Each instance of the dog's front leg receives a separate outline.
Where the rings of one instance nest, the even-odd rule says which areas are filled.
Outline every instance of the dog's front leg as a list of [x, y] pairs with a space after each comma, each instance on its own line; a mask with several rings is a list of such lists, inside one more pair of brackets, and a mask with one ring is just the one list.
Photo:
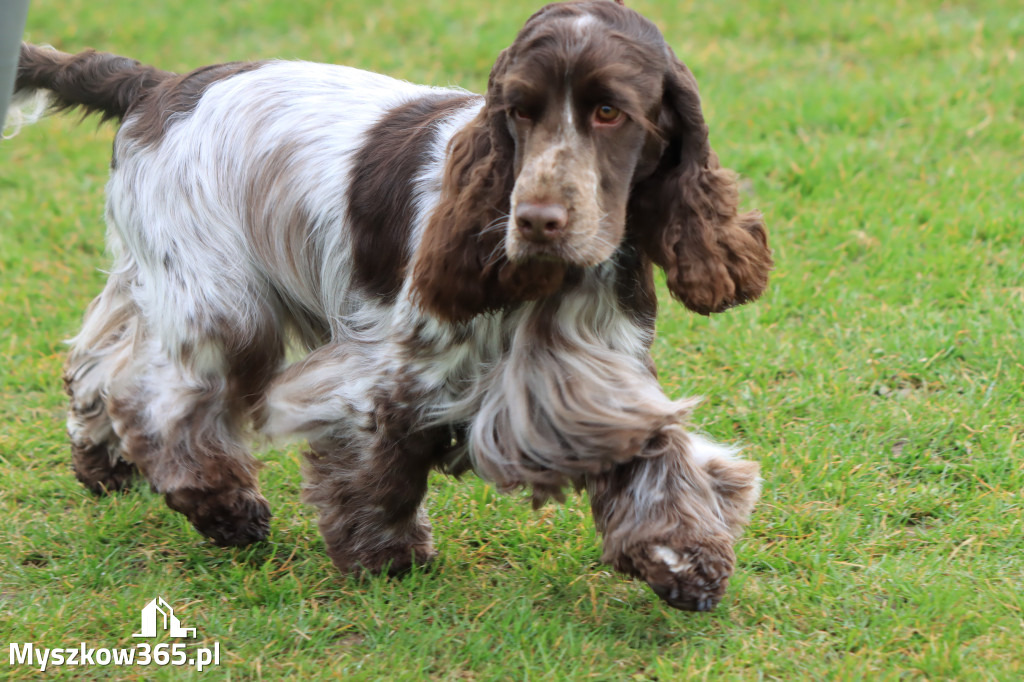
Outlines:
[[420, 505], [426, 492], [431, 460], [420, 448], [430, 436], [417, 433], [412, 439], [420, 442], [414, 444], [389, 438], [352, 439], [331, 437], [312, 442], [307, 457], [305, 500], [319, 509], [319, 527], [332, 560], [341, 572], [360, 572], [400, 574], [415, 564], [425, 564], [435, 556], [429, 519]]
[[596, 525], [604, 536], [603, 560], [611, 564], [615, 569], [646, 580], [659, 597], [675, 608], [703, 611], [712, 609], [722, 597], [735, 563], [733, 545], [747, 521], [761, 489], [757, 463], [736, 459], [733, 451], [675, 426], [663, 430], [659, 450], [639, 457], [608, 472], [586, 479]]
[[559, 496], [566, 485], [584, 486], [589, 490], [595, 521], [604, 538], [603, 559], [620, 571], [645, 579], [659, 595], [674, 607], [707, 611], [720, 600], [734, 565], [733, 542], [738, 537], [759, 494], [758, 465], [735, 458], [733, 450], [683, 430], [697, 400], [669, 400], [645, 361], [601, 346], [562, 343], [520, 354], [515, 347], [508, 360], [494, 368], [490, 391], [484, 397], [469, 434], [470, 453], [477, 472], [503, 489], [531, 488], [536, 502]]
[[427, 489], [428, 474], [451, 440], [447, 428], [423, 428], [419, 423], [419, 404], [402, 376], [378, 364], [380, 356], [353, 344], [325, 346], [281, 373], [271, 389], [264, 407], [262, 430], [272, 436], [301, 435], [309, 439], [304, 500], [319, 509], [319, 526], [330, 557], [341, 572], [401, 573], [415, 564], [425, 564], [435, 556], [429, 520], [420, 505]]

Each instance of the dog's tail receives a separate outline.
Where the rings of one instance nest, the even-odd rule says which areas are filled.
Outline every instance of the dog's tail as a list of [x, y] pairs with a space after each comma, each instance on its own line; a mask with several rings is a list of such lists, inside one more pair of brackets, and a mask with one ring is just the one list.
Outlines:
[[64, 53], [52, 48], [22, 43], [15, 83], [15, 91], [4, 127], [5, 138], [15, 134], [22, 125], [33, 123], [46, 114], [81, 108], [85, 115], [99, 114], [102, 121], [113, 119], [122, 120], [135, 103], [161, 82], [173, 78], [175, 74], [144, 65], [132, 59], [89, 50], [73, 55]]

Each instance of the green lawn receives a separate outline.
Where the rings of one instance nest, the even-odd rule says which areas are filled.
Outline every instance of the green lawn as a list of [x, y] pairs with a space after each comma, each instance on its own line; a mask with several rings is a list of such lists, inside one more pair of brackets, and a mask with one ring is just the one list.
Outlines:
[[[583, 498], [536, 512], [475, 479], [435, 479], [429, 504], [441, 557], [434, 568], [396, 581], [342, 579], [326, 557], [312, 510], [299, 503], [300, 448], [269, 451], [261, 480], [275, 513], [270, 541], [239, 551], [213, 548], [148, 490], [97, 500], [77, 484], [70, 470], [60, 375], [64, 346], [104, 279], [102, 204], [113, 129], [66, 117], [47, 120], [0, 144], [0, 619], [1, 644], [30, 641], [41, 647], [131, 647], [143, 604], [161, 594], [209, 646], [219, 642], [222, 663], [200, 674], [177, 668], [57, 668], [50, 672], [78, 679], [160, 679], [545, 680], [549, 679], [1024, 680], [1024, 206], [1024, 9], [1019, 0], [798, 3], [763, 0], [710, 2], [628, 2], [655, 20], [700, 81], [713, 144], [724, 162], [745, 175], [745, 205], [765, 211], [778, 267], [761, 301], [709, 319], [690, 314], [664, 297], [655, 352], [666, 389], [674, 396], [701, 394], [700, 428], [762, 462], [765, 492], [739, 550], [738, 570], [725, 601], [711, 614], [679, 613], [664, 607], [645, 586], [613, 574], [599, 563], [599, 542]], [[429, 0], [120, 3], [38, 0], [31, 6], [27, 38], [74, 52], [89, 45], [178, 70], [218, 61], [266, 57], [304, 58], [352, 64], [423, 82], [482, 90], [493, 60], [536, 5]], [[21, 680], [41, 674], [5, 661], [1, 674]]]

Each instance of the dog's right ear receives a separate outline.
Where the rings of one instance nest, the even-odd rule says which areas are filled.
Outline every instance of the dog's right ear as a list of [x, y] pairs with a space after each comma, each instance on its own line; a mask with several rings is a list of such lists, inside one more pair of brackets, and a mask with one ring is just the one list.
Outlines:
[[449, 322], [462, 322], [484, 312], [500, 309], [518, 301], [532, 300], [552, 292], [561, 284], [565, 266], [554, 263], [511, 264], [506, 257], [504, 245], [511, 195], [515, 179], [513, 168], [515, 147], [506, 122], [507, 108], [503, 93], [503, 79], [509, 58], [510, 47], [500, 55], [491, 72], [484, 107], [471, 122], [455, 134], [449, 144], [440, 200], [428, 222], [412, 263], [413, 289], [418, 302], [424, 309]]

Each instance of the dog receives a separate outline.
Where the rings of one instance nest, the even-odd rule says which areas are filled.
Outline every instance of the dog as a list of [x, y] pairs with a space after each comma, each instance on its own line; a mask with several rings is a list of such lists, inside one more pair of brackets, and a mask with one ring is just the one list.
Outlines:
[[[140, 476], [216, 545], [245, 545], [267, 537], [270, 515], [248, 444], [253, 433], [308, 440], [305, 499], [316, 507], [328, 555], [341, 572], [399, 573], [436, 556], [423, 502], [431, 469], [459, 474], [471, 468], [502, 490], [528, 489], [536, 503], [586, 489], [603, 545], [602, 561], [645, 581], [669, 606], [706, 611], [719, 603], [735, 565], [734, 546], [760, 493], [758, 465], [685, 428], [697, 400], [670, 400], [659, 386], [651, 354], [657, 306], [653, 267], [661, 267], [671, 294], [694, 312], [708, 315], [758, 298], [773, 264], [761, 213], [738, 211], [737, 178], [712, 151], [695, 79], [650, 20], [609, 0], [585, 0], [548, 5], [533, 15], [493, 66], [485, 95], [413, 84], [343, 66], [287, 61], [219, 64], [180, 75], [93, 50], [72, 55], [24, 44], [19, 57], [15, 101], [47, 95], [51, 111], [77, 108], [118, 121], [105, 209], [113, 268], [72, 344], [63, 379], [70, 401], [67, 423], [76, 477], [96, 494], [122, 490]], [[286, 347], [302, 348], [305, 357], [286, 365]]]

